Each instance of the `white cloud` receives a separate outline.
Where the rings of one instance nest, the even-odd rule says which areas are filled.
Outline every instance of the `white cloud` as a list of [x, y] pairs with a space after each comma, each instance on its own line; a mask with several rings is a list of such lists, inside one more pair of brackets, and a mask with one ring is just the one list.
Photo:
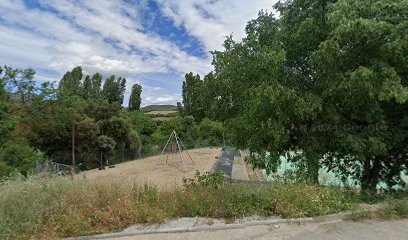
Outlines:
[[[135, 3], [129, 3], [122, 1], [94, 0], [81, 1], [71, 0], [62, 1], [58, 0], [39, 0], [38, 3], [49, 10], [34, 8], [27, 8], [21, 0], [0, 0], [0, 64], [5, 64], [17, 67], [31, 67], [35, 69], [46, 69], [59, 74], [58, 80], [67, 71], [78, 65], [82, 66], [85, 72], [90, 73], [98, 71], [105, 75], [114, 74], [127, 77], [129, 87], [135, 83], [141, 83], [147, 92], [142, 104], [159, 103], [168, 103], [180, 100], [181, 84], [184, 73], [191, 71], [203, 75], [212, 69], [210, 56], [198, 57], [185, 51], [174, 43], [150, 31], [149, 24], [144, 23], [142, 14], [147, 4], [146, 0]], [[186, 28], [188, 34], [202, 42], [206, 51], [217, 49], [221, 48], [224, 36], [234, 33], [237, 38], [241, 38], [247, 21], [256, 16], [258, 11], [262, 8], [270, 8], [274, 2], [264, 0], [256, 1], [233, 0], [225, 1], [201, 1], [195, 0], [169, 1], [157, 0], [161, 9], [151, 15], [163, 14], [172, 19], [177, 26]], [[146, 81], [142, 81], [139, 77], [148, 73], [153, 74], [159, 73], [172, 75], [167, 79], [162, 79], [162, 85], [158, 83], [151, 84]], [[164, 87], [178, 85], [178, 90]], [[53, 79], [48, 75], [40, 74], [45, 79]]]
[[170, 104], [175, 105], [176, 102], [180, 101], [180, 96], [178, 95], [165, 95], [167, 96], [162, 96], [155, 98], [151, 97], [147, 97], [143, 99], [142, 106], [144, 106], [154, 104]]
[[252, 19], [257, 17], [258, 13], [261, 9], [271, 11], [273, 5], [279, 0], [257, 0], [253, 1], [243, 0], [206, 1], [198, 0], [156, 0], [160, 5], [162, 10], [165, 15], [173, 20], [177, 26], [182, 26], [186, 28], [190, 35], [194, 36], [202, 41], [207, 51], [222, 49], [222, 44], [225, 37], [231, 34], [238, 40], [244, 37], [244, 29], [247, 22]]

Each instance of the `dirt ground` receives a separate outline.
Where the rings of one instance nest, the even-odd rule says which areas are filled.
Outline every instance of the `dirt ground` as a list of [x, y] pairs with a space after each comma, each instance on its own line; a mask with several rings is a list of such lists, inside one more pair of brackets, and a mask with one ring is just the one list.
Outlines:
[[186, 172], [183, 171], [183, 166], [180, 161], [177, 161], [175, 156], [169, 155], [168, 165], [166, 162], [166, 155], [164, 155], [158, 165], [159, 156], [154, 156], [127, 162], [115, 165], [115, 168], [108, 168], [104, 170], [93, 169], [86, 172], [86, 179], [91, 180], [123, 181], [129, 183], [135, 182], [139, 184], [150, 183], [155, 185], [162, 189], [169, 188], [173, 188], [182, 184], [182, 177], [193, 177], [197, 169], [201, 174], [210, 171], [216, 161], [215, 157], [219, 155], [221, 148], [202, 148], [200, 149], [187, 150], [193, 161], [193, 163], [190, 159], [187, 154], [183, 151], [183, 157], [186, 167]]

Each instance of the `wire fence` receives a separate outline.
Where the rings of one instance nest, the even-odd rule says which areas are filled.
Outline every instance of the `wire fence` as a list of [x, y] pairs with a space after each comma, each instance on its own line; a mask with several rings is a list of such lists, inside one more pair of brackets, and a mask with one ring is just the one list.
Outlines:
[[43, 162], [37, 161], [36, 166], [36, 171], [37, 175], [43, 174], [45, 173], [58, 176], [65, 176], [80, 172], [80, 169], [77, 167], [74, 168], [72, 165], [68, 165], [50, 161], [45, 161]]
[[[146, 144], [137, 149], [130, 149], [126, 148], [112, 151], [108, 153], [101, 154], [99, 151], [92, 154], [84, 154], [76, 153], [76, 162], [75, 171], [72, 170], [71, 158], [70, 154], [59, 157], [55, 157], [49, 161], [37, 162], [36, 171], [37, 174], [48, 173], [53, 175], [64, 176], [69, 175], [73, 172], [77, 173], [96, 168], [104, 169], [106, 167], [112, 167], [116, 164], [139, 159], [151, 156], [159, 155], [163, 149], [165, 142], [162, 144]], [[183, 142], [187, 150], [196, 148], [215, 147], [224, 147], [229, 144], [229, 141], [215, 142], [207, 140], [195, 140], [193, 141], [189, 141]]]

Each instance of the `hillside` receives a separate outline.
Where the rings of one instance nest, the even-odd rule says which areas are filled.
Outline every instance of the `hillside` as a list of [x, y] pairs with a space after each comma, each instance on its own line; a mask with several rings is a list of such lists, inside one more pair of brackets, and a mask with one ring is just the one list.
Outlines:
[[173, 105], [148, 105], [146, 106], [141, 108], [141, 111], [147, 112], [152, 111], [177, 111], [177, 106]]

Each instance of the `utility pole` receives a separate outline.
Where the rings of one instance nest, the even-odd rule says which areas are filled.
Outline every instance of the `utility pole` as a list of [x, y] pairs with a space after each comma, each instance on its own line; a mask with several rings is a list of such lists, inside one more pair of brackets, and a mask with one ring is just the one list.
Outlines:
[[[76, 165], [75, 160], [75, 123], [73, 123], [72, 128], [72, 161], [73, 171], [75, 171], [75, 163]], [[75, 172], [71, 173], [74, 174], [74, 173]]]

